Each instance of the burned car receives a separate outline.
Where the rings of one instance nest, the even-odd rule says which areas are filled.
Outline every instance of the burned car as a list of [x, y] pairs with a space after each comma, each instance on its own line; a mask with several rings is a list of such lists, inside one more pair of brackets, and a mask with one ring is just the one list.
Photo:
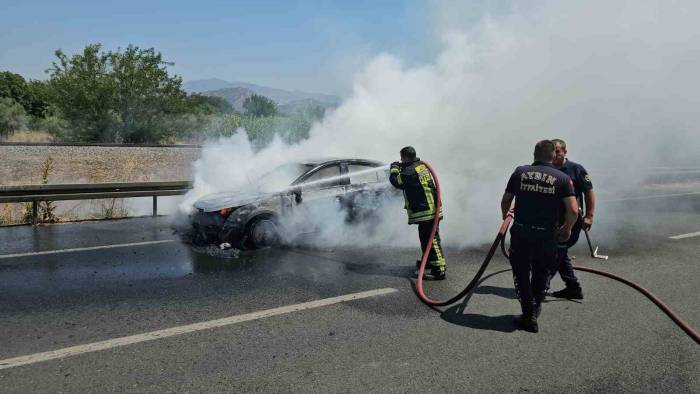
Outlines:
[[297, 222], [291, 227], [284, 219], [294, 217], [296, 212], [312, 212], [314, 207], [332, 205], [344, 214], [346, 221], [353, 222], [373, 217], [381, 198], [397, 197], [398, 193], [388, 184], [388, 168], [384, 163], [362, 159], [320, 159], [285, 164], [262, 176], [244, 192], [226, 192], [205, 196], [194, 203], [195, 211], [191, 218], [191, 240], [196, 245], [228, 243], [237, 249], [254, 249], [277, 244], [282, 240], [292, 238], [296, 233], [312, 231], [306, 224]]

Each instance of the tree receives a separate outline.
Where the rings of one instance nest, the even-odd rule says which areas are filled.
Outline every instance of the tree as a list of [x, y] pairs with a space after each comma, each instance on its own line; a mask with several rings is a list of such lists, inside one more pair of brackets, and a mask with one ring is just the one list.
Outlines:
[[108, 76], [108, 55], [99, 52], [102, 47], [98, 44], [86, 46], [82, 53], [69, 58], [60, 49], [55, 52], [58, 61], [53, 62], [49, 71], [51, 76], [49, 82], [52, 103], [59, 109], [61, 116], [69, 122], [72, 134], [67, 138], [76, 141], [90, 142], [107, 141], [112, 137], [118, 120], [112, 109], [114, 102], [114, 92], [113, 85]]
[[23, 129], [27, 122], [27, 117], [23, 107], [13, 99], [9, 97], [0, 97], [0, 135], [8, 135], [13, 133], [14, 131]]
[[21, 105], [24, 105], [28, 98], [27, 85], [25, 79], [20, 75], [7, 71], [0, 72], [0, 97], [10, 98]]
[[50, 88], [47, 81], [33, 80], [27, 81], [28, 101], [25, 107], [27, 113], [37, 118], [45, 118], [54, 114], [54, 112], [50, 103]]
[[50, 69], [49, 91], [52, 103], [57, 107], [62, 117], [68, 121], [73, 134], [69, 138], [75, 140], [90, 142], [104, 141], [113, 142], [158, 142], [172, 135], [174, 131], [167, 127], [167, 118], [187, 112], [186, 95], [181, 88], [181, 77], [168, 75], [167, 67], [173, 64], [163, 60], [161, 54], [152, 48], [144, 49], [130, 45], [124, 50], [103, 52], [100, 44], [93, 44], [85, 47], [82, 53], [69, 57], [59, 49], [55, 53], [57, 58]]
[[0, 73], [0, 97], [10, 98], [22, 106], [27, 114], [35, 117], [42, 118], [49, 114], [49, 107], [46, 83], [42, 81], [31, 81], [27, 82], [21, 75], [6, 71]]
[[243, 106], [245, 110], [245, 114], [256, 117], [266, 117], [273, 116], [277, 114], [277, 107], [275, 103], [270, 99], [264, 96], [254, 94], [250, 97], [245, 99]]
[[225, 99], [221, 97], [209, 96], [195, 93], [188, 96], [187, 99], [187, 105], [190, 112], [197, 114], [211, 115], [216, 114], [225, 114], [232, 113], [234, 110], [230, 103]]

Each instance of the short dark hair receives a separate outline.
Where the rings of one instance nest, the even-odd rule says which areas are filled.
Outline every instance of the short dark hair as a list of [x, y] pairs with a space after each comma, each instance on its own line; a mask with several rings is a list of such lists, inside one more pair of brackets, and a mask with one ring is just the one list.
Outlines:
[[556, 138], [551, 140], [555, 145], [559, 144], [564, 149], [566, 149], [566, 145], [567, 146], [565, 141], [561, 139]]
[[541, 140], [535, 145], [534, 154], [534, 160], [537, 161], [548, 162], [552, 162], [554, 157], [555, 148], [555, 144], [550, 140]]
[[411, 146], [406, 146], [400, 150], [400, 153], [401, 157], [404, 157], [408, 159], [412, 160], [416, 158], [416, 153], [415, 149]]

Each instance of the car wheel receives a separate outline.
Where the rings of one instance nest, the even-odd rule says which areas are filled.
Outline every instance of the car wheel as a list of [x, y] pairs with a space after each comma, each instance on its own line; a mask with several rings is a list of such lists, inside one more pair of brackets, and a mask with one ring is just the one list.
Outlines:
[[263, 216], [253, 219], [253, 220], [248, 227], [246, 235], [245, 246], [251, 249], [257, 249], [276, 245], [279, 241], [279, 229], [278, 224], [274, 217], [270, 216]]

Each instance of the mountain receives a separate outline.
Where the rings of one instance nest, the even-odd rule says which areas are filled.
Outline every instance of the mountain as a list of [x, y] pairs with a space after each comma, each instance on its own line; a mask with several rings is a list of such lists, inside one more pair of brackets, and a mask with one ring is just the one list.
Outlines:
[[231, 82], [216, 78], [212, 78], [210, 79], [206, 79], [190, 81], [183, 83], [183, 89], [188, 93], [201, 93], [207, 91], [217, 90], [225, 88], [234, 87]]
[[219, 97], [223, 98], [229, 102], [236, 111], [243, 112], [243, 104], [245, 100], [254, 94], [254, 92], [248, 89], [241, 87], [236, 87], [232, 88], [226, 88], [214, 90], [205, 91], [200, 93], [201, 94], [209, 96]]
[[258, 85], [242, 82], [231, 82], [216, 78], [190, 81], [183, 83], [183, 89], [189, 93], [199, 93], [207, 95], [222, 97], [228, 100], [237, 110], [242, 110], [236, 106], [241, 103], [253, 93], [267, 97], [274, 101], [281, 109], [288, 106], [295, 107], [301, 106], [305, 107], [310, 104], [320, 106], [324, 108], [334, 108], [338, 106], [340, 102], [340, 98], [336, 96], [332, 95], [299, 91], [290, 91]]

